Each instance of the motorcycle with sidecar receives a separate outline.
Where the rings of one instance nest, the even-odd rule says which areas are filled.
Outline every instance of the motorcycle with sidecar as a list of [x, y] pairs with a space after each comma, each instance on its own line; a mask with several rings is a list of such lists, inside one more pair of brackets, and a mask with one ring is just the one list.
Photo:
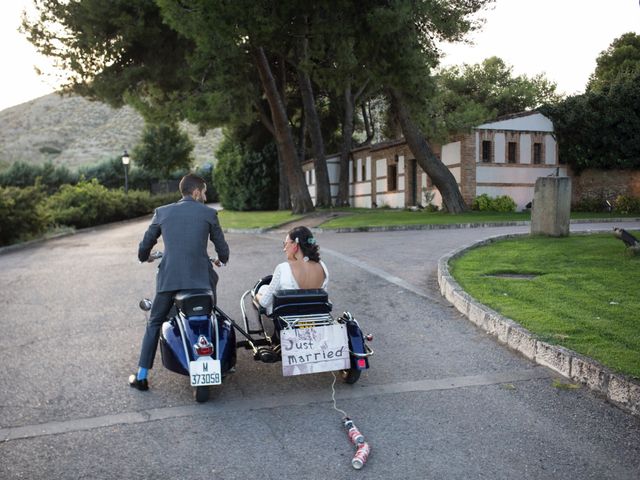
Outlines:
[[[189, 376], [196, 401], [204, 402], [209, 399], [211, 386], [221, 385], [226, 376], [235, 371], [237, 347], [253, 350], [253, 359], [267, 363], [282, 362], [283, 375], [287, 376], [332, 371], [338, 371], [345, 382], [351, 385], [359, 380], [362, 371], [369, 368], [369, 357], [374, 353], [367, 343], [373, 339], [371, 335], [364, 335], [357, 320], [347, 311], [334, 319], [331, 314], [332, 305], [325, 290], [279, 290], [274, 296], [273, 309], [269, 313], [256, 301], [256, 294], [260, 286], [270, 282], [270, 275], [259, 280], [253, 288], [243, 293], [240, 302], [244, 325], [240, 326], [217, 306], [211, 290], [184, 290], [175, 295], [173, 308], [162, 327], [159, 342], [163, 367], [176, 373]], [[246, 306], [248, 297], [255, 313], [253, 322], [249, 318]], [[139, 307], [147, 312], [151, 309], [151, 301], [143, 298]], [[151, 259], [161, 259], [162, 252], [154, 252]], [[236, 331], [244, 338], [241, 342], [236, 340]]]

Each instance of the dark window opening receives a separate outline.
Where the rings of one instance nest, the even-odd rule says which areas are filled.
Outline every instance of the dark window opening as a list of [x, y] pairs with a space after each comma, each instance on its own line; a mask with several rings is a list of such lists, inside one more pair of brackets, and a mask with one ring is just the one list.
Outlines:
[[397, 163], [389, 163], [387, 169], [387, 191], [397, 191], [397, 176], [398, 168]]
[[542, 144], [537, 142], [533, 144], [533, 164], [542, 164]]
[[507, 159], [508, 163], [514, 164], [517, 163], [517, 143], [515, 142], [508, 142], [508, 146]]
[[492, 142], [485, 139], [482, 143], [482, 162], [485, 163], [490, 163], [491, 161], [491, 152]]

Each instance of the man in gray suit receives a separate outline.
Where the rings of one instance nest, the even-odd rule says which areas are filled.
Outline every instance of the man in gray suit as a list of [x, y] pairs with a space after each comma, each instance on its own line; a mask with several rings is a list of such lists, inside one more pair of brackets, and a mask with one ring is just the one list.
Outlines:
[[215, 262], [218, 267], [225, 264], [229, 257], [229, 249], [218, 221], [216, 210], [205, 206], [206, 196], [206, 183], [201, 177], [191, 174], [182, 177], [179, 188], [183, 198], [176, 203], [160, 207], [156, 210], [151, 222], [139, 246], [138, 257], [141, 262], [148, 261], [153, 247], [162, 234], [164, 245], [164, 252], [157, 274], [156, 292], [142, 344], [138, 372], [128, 378], [130, 386], [142, 390], [148, 390], [147, 372], [152, 368], [162, 324], [165, 320], [173, 304], [174, 295], [180, 290], [191, 289], [212, 289], [215, 299], [215, 289], [218, 278], [209, 259], [207, 251], [208, 239], [213, 242], [218, 258]]

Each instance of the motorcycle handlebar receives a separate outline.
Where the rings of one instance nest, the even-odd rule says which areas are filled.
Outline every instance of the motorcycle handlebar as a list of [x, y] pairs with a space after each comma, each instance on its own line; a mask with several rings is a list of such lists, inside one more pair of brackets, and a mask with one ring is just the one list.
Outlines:
[[[163, 252], [161, 251], [153, 251], [149, 256], [148, 260], [147, 261], [148, 263], [152, 263], [154, 261], [163, 257]], [[209, 261], [213, 263], [215, 265], [219, 267], [227, 266], [226, 265], [226, 263], [222, 262], [217, 258], [209, 257]]]

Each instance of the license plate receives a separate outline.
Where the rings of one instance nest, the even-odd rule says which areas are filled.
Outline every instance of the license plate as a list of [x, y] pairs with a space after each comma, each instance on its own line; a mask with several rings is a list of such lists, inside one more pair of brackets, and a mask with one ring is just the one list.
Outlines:
[[191, 384], [191, 386], [199, 386], [218, 385], [222, 383], [221, 368], [220, 360], [215, 360], [211, 358], [200, 358], [189, 363], [189, 369]]

